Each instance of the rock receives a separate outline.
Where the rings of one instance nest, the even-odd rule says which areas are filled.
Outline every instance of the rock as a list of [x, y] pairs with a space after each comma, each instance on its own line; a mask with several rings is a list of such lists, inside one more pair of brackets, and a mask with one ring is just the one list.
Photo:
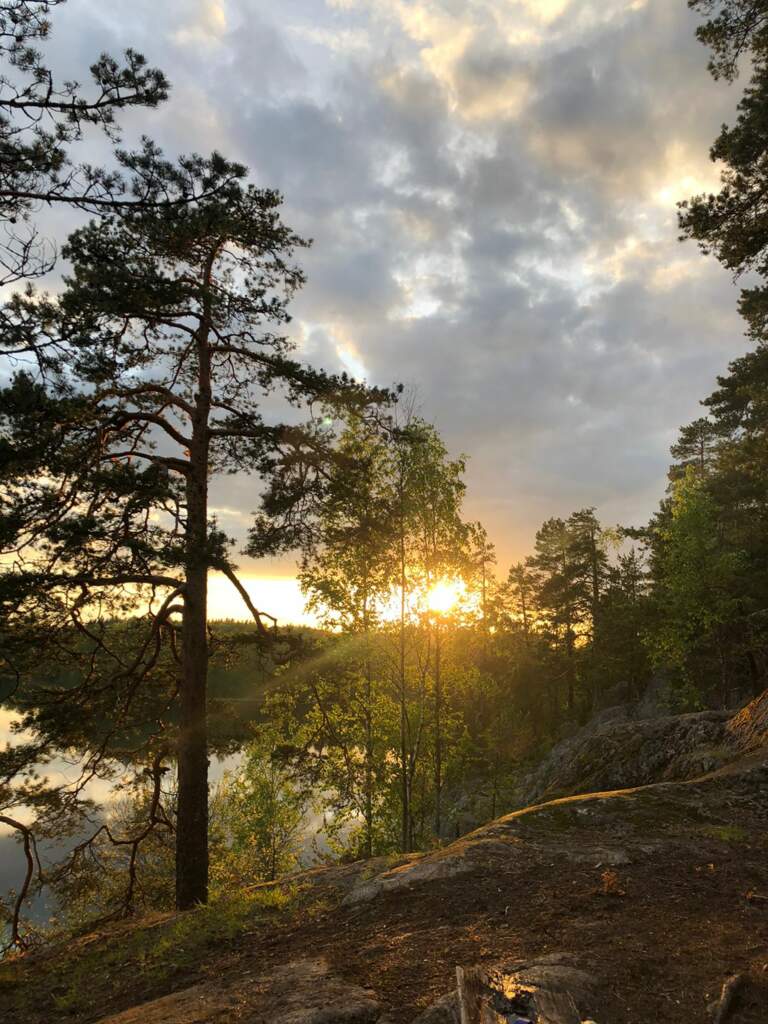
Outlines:
[[745, 752], [757, 749], [768, 744], [768, 689], [736, 713], [727, 725], [726, 730], [730, 739], [739, 751]]
[[330, 973], [327, 963], [322, 959], [301, 959], [260, 975], [236, 974], [225, 981], [205, 982], [101, 1020], [100, 1024], [215, 1024], [236, 1019], [248, 1020], [249, 1024], [377, 1024], [381, 1019], [381, 1009], [370, 991], [343, 981]]
[[452, 853], [436, 853], [388, 870], [357, 886], [349, 892], [342, 902], [345, 906], [368, 901], [383, 893], [405, 889], [413, 885], [457, 876], [471, 871], [473, 866], [466, 856], [466, 851], [459, 842], [451, 847]]
[[236, 1009], [237, 1004], [234, 997], [230, 997], [210, 986], [198, 985], [192, 987], [132, 1008], [122, 1013], [102, 1019], [98, 1024], [201, 1024], [208, 1021], [213, 1022], [223, 1020]]
[[635, 721], [627, 720], [622, 713], [613, 716], [614, 709], [607, 709], [576, 734], [558, 744], [536, 768], [521, 780], [515, 799], [520, 807], [560, 797], [580, 793], [618, 790], [670, 780], [687, 780], [715, 769], [736, 756], [736, 751], [727, 749], [729, 736], [726, 730], [730, 712], [713, 711]]
[[461, 1024], [456, 991], [448, 993], [417, 1017], [412, 1024]]
[[728, 711], [709, 711], [671, 716], [663, 707], [664, 679], [659, 677], [651, 686], [640, 704], [609, 707], [597, 712], [586, 726], [556, 745], [538, 765], [519, 781], [514, 802], [522, 807], [574, 794], [618, 790], [670, 781], [688, 781], [718, 770], [748, 753], [768, 747], [768, 689], [735, 714]]

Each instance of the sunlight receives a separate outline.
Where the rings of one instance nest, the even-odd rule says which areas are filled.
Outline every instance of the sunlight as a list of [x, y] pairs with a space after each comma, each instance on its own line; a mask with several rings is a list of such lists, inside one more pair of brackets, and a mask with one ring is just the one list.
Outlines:
[[431, 611], [445, 613], [451, 610], [464, 594], [466, 589], [465, 584], [460, 581], [443, 579], [439, 581], [430, 588], [427, 595], [427, 605]]
[[[259, 609], [276, 616], [281, 626], [289, 624], [317, 626], [317, 617], [305, 610], [305, 600], [298, 581], [295, 577], [260, 576], [243, 573], [241, 580], [255, 604]], [[250, 615], [241, 598], [232, 585], [223, 575], [211, 573], [208, 583], [208, 616], [210, 620], [231, 619], [250, 622]]]

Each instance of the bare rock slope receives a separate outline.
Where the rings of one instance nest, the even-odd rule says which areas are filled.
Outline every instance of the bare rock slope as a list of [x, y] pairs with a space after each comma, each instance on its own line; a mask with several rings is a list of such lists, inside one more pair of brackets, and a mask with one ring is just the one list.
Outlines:
[[732, 762], [746, 752], [758, 749], [768, 743], [768, 695], [768, 690], [736, 714], [728, 711], [709, 711], [678, 715], [665, 714], [652, 699], [634, 706], [625, 704], [605, 709], [571, 737], [561, 742], [530, 772], [522, 778], [515, 796], [520, 807], [572, 794], [647, 785], [655, 782], [690, 780]]

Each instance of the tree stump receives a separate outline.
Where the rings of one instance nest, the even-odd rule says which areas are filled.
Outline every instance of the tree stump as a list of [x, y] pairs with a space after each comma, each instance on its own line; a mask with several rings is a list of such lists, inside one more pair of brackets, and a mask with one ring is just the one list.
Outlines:
[[571, 996], [566, 992], [517, 982], [508, 975], [478, 967], [466, 969], [456, 967], [457, 999], [461, 1024], [514, 1024], [518, 1021], [534, 1021], [538, 1024], [580, 1024], [581, 1017]]

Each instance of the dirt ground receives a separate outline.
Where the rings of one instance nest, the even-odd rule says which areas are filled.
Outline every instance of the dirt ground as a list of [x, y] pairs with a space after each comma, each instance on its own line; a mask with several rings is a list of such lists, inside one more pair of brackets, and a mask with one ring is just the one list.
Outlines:
[[[712, 1024], [707, 1008], [730, 976], [746, 973], [749, 983], [729, 1020], [735, 1024], [768, 1024], [768, 837], [763, 782], [744, 796], [744, 787], [684, 790], [685, 804], [666, 806], [665, 819], [650, 827], [644, 790], [632, 806], [621, 794], [593, 803], [567, 802], [490, 830], [456, 876], [419, 880], [350, 904], [341, 901], [352, 885], [371, 874], [372, 867], [334, 868], [314, 874], [296, 903], [284, 912], [250, 923], [225, 943], [215, 941], [198, 960], [160, 983], [148, 984], [140, 963], [122, 963], [121, 985], [110, 984], [108, 975], [93, 979], [93, 997], [87, 1008], [63, 1008], [49, 980], [57, 954], [18, 963], [15, 978], [0, 983], [0, 1019], [8, 1024], [49, 1024], [53, 1021], [89, 1022], [192, 984], [242, 979], [243, 992], [253, 977], [302, 957], [324, 957], [337, 977], [373, 991], [389, 1024], [407, 1024], [454, 985], [455, 965], [488, 964], [558, 952], [570, 952], [599, 983], [599, 1004], [578, 1008], [602, 1024]], [[261, 1022], [257, 1004], [250, 1001], [232, 1020]], [[611, 821], [616, 805], [622, 814]]]
[[[606, 994], [600, 1024], [681, 1024], [709, 1024], [707, 1008], [729, 976], [746, 971], [761, 983], [751, 1002], [759, 1003], [731, 1018], [741, 1024], [766, 1024], [768, 1017], [768, 945], [768, 900], [747, 900], [749, 891], [768, 895], [768, 861], [765, 848], [709, 840], [694, 851], [683, 845], [615, 869], [616, 881], [607, 891], [602, 869], [588, 865], [548, 861], [541, 853], [496, 859], [493, 869], [381, 896], [373, 903], [331, 910], [309, 923], [297, 921], [266, 934], [254, 933], [237, 953], [239, 963], [256, 961], [260, 968], [305, 955], [325, 955], [340, 976], [374, 990], [396, 1024], [405, 1024], [452, 987], [456, 964], [491, 963], [508, 958], [530, 959], [539, 954], [560, 951], [576, 952], [586, 969], [600, 978]], [[598, 1013], [588, 1006], [581, 1012]]]

